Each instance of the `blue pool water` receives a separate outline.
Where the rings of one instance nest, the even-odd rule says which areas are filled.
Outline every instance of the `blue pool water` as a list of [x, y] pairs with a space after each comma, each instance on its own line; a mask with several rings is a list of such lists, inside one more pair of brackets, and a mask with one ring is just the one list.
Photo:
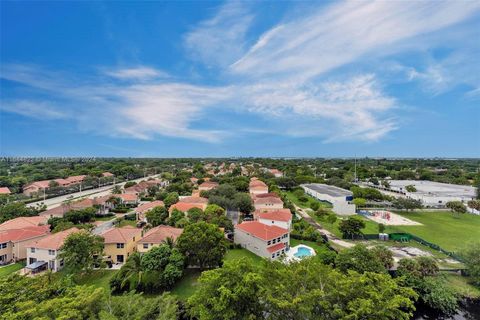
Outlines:
[[313, 255], [312, 254], [312, 251], [310, 249], [303, 247], [299, 247], [301, 248], [298, 248], [296, 253], [294, 255], [295, 257], [300, 258], [301, 258]]

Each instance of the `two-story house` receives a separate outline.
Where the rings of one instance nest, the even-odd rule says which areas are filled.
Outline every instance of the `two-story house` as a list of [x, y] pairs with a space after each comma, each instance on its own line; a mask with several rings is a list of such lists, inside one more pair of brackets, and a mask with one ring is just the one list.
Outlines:
[[141, 253], [148, 252], [153, 247], [161, 245], [167, 238], [171, 238], [175, 240], [180, 236], [184, 229], [172, 227], [170, 226], [160, 225], [147, 231], [137, 244], [137, 251]]
[[248, 222], [244, 222], [235, 226], [235, 231], [234, 242], [241, 245], [244, 248], [259, 256], [271, 259], [276, 259], [286, 252], [289, 247], [289, 230], [273, 225], [267, 225], [257, 221], [250, 221]]
[[111, 257], [112, 261], [119, 264], [124, 263], [130, 255], [136, 251], [137, 242], [141, 239], [142, 230], [131, 226], [127, 226], [125, 227], [117, 228], [113, 228], [106, 231], [101, 235], [104, 239], [105, 246], [104, 249], [104, 254]]

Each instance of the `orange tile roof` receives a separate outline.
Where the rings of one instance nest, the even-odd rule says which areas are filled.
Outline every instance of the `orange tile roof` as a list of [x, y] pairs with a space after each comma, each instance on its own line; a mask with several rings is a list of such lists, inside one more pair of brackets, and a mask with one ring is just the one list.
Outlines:
[[249, 184], [249, 188], [267, 188], [267, 186], [263, 181], [255, 179], [256, 180], [251, 180]]
[[71, 228], [66, 230], [55, 233], [48, 236], [37, 241], [35, 241], [29, 244], [28, 247], [31, 247], [43, 249], [49, 249], [56, 250], [60, 249], [63, 244], [65, 239], [71, 234], [77, 232], [81, 231], [80, 230], [76, 228]]
[[135, 210], [138, 213], [143, 213], [149, 210], [159, 206], [164, 206], [164, 205], [163, 201], [158, 200], [150, 202], [146, 203], [145, 203], [137, 207]]
[[8, 187], [0, 187], [0, 194], [10, 194], [11, 192]]
[[115, 175], [109, 172], [103, 172], [102, 175], [104, 177], [111, 177]]
[[239, 229], [265, 241], [271, 240], [275, 238], [279, 237], [289, 232], [287, 231], [289, 230], [281, 228], [277, 226], [272, 226], [266, 225], [257, 221], [250, 221], [248, 222], [243, 222], [235, 226], [236, 229]]
[[131, 226], [125, 226], [127, 227], [117, 228], [113, 228], [106, 231], [101, 235], [104, 239], [105, 244], [106, 243], [126, 243], [133, 240], [134, 237], [137, 236], [140, 238], [139, 236], [141, 233], [141, 229], [136, 228]]
[[255, 205], [260, 204], [283, 204], [283, 201], [277, 197], [266, 197], [264, 198], [258, 198], [254, 200], [254, 203]]
[[19, 217], [6, 221], [1, 224], [0, 225], [0, 230], [19, 229], [25, 228], [28, 227], [33, 227], [46, 224], [48, 220], [48, 217], [42, 216], [34, 216], [30, 217]]
[[283, 249], [286, 247], [285, 243], [279, 243], [277, 244], [276, 244], [267, 248], [267, 249], [270, 253], [274, 253]]
[[256, 215], [258, 219], [262, 219], [280, 221], [287, 222], [292, 220], [292, 215], [289, 209], [284, 209], [280, 210], [272, 210], [272, 211], [256, 213]]
[[253, 198], [262, 198], [275, 197], [280, 199], [279, 195], [278, 194], [274, 192], [272, 192], [268, 193], [256, 194], [252, 195]]
[[138, 198], [136, 194], [117, 194], [112, 196], [120, 198], [124, 201], [136, 201]]
[[23, 229], [18, 229], [0, 230], [0, 243], [9, 242], [9, 241], [13, 242], [17, 242], [35, 238], [49, 234], [50, 231], [48, 226], [30, 226], [32, 227], [21, 228]]
[[180, 199], [179, 202], [183, 203], [200, 204], [208, 204], [208, 199], [206, 198], [201, 197], [189, 196], [190, 197], [185, 197]]
[[70, 183], [77, 183], [83, 181], [86, 177], [86, 175], [78, 175], [76, 176], [70, 176], [65, 179], [67, 181]]
[[159, 226], [154, 228], [148, 231], [144, 236], [139, 242], [140, 243], [150, 243], [159, 244], [163, 242], [167, 237], [172, 237], [170, 238], [176, 239], [180, 236], [184, 229], [161, 225]]
[[219, 184], [216, 182], [208, 181], [207, 181], [203, 182], [203, 183], [199, 185], [199, 188], [216, 188]]
[[185, 212], [193, 208], [198, 208], [202, 210], [204, 210], [206, 206], [206, 204], [190, 203], [186, 203], [178, 202], [170, 207], [169, 210], [170, 214], [174, 209], [176, 209], [180, 211]]

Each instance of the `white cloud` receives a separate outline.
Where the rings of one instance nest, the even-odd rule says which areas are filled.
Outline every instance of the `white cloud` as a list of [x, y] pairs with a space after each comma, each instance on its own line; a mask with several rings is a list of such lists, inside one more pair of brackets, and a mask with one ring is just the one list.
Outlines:
[[105, 74], [111, 77], [123, 80], [146, 80], [154, 78], [158, 78], [160, 77], [164, 78], [170, 76], [166, 72], [160, 71], [149, 67], [139, 66], [137, 67], [120, 69], [108, 70], [105, 71]]
[[65, 118], [68, 116], [61, 111], [60, 112], [56, 106], [52, 106], [50, 102], [42, 101], [16, 100], [9, 100], [3, 101], [0, 105], [0, 110], [11, 113], [14, 113], [29, 117], [40, 119], [58, 119]]
[[247, 7], [245, 2], [235, 1], [228, 1], [218, 9], [218, 12], [210, 19], [202, 22], [186, 35], [184, 39], [184, 44], [189, 54], [193, 59], [198, 60], [210, 66], [226, 66], [233, 62], [245, 53], [245, 35], [254, 18]]
[[352, 62], [366, 54], [375, 55], [390, 54], [395, 51], [394, 46], [403, 40], [444, 28], [463, 20], [479, 10], [480, 2], [470, 1], [432, 2], [422, 1], [385, 1], [373, 2], [354, 1], [337, 3], [329, 7], [320, 9], [301, 18], [293, 19], [274, 28], [266, 33], [250, 51], [231, 66], [231, 71], [248, 76], [278, 76], [283, 75], [306, 79], [322, 74], [335, 68]]

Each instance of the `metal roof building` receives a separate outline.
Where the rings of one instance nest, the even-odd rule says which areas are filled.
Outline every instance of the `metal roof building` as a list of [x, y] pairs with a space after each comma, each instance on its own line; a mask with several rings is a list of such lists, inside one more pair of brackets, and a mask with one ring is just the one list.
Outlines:
[[301, 185], [307, 194], [321, 201], [324, 201], [332, 204], [333, 210], [336, 214], [345, 215], [352, 215], [356, 213], [355, 206], [352, 202], [353, 198], [353, 194], [351, 191], [347, 190], [334, 186], [323, 184], [316, 184], [305, 184]]

